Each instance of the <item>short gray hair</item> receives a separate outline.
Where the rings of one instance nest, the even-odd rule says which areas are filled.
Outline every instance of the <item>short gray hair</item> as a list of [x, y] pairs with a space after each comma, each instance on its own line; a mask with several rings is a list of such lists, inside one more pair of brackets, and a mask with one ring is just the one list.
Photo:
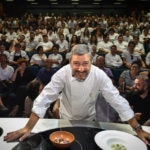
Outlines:
[[91, 54], [89, 50], [89, 47], [87, 45], [83, 44], [78, 44], [74, 46], [73, 47], [71, 51], [71, 54], [70, 59], [71, 61], [72, 56], [75, 55], [80, 55], [89, 54], [90, 58], [92, 58]]

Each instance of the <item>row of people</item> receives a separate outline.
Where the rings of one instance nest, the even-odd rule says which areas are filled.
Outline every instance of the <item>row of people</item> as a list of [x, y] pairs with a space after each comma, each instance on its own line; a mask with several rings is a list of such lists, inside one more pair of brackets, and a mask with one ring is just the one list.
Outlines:
[[[0, 79], [1, 79], [0, 86], [0, 110], [9, 112], [8, 117], [9, 116], [16, 116], [21, 114], [18, 113], [22, 113], [22, 110], [24, 106], [24, 102], [26, 95], [26, 88], [27, 84], [35, 78], [36, 78], [42, 83], [46, 85], [50, 80], [52, 76], [59, 68], [52, 68], [52, 65], [53, 63], [51, 59], [46, 59], [45, 61], [45, 65], [42, 67], [37, 69], [39, 70], [34, 74], [32, 73], [32, 69], [34, 68], [28, 67], [28, 62], [26, 59], [22, 58], [18, 59], [16, 69], [15, 69], [7, 63], [7, 58], [5, 54], [2, 55], [0, 55]], [[8, 107], [7, 109], [5, 106], [5, 105]]]
[[[101, 50], [107, 52], [110, 50], [110, 44], [115, 44], [120, 52], [126, 50], [129, 41], [134, 40], [136, 44], [136, 51], [141, 54], [145, 54], [145, 45], [149, 40], [150, 35], [149, 34], [149, 24], [148, 19], [145, 15], [143, 20], [137, 20], [131, 16], [127, 17], [107, 17], [103, 15], [101, 16], [95, 16], [83, 17], [83, 20], [81, 19], [82, 17], [68, 17], [54, 16], [44, 19], [44, 15], [37, 18], [32, 14], [26, 14], [24, 17], [29, 21], [25, 21], [23, 25], [19, 21], [19, 17], [16, 21], [16, 18], [11, 18], [12, 24], [15, 19], [15, 22], [18, 27], [14, 28], [10, 27], [11, 23], [9, 21], [1, 20], [1, 31], [2, 33], [1, 38], [2, 42], [6, 44], [7, 48], [5, 49], [12, 51], [14, 50], [14, 45], [18, 42], [20, 42], [25, 51], [29, 52], [35, 50], [39, 46], [43, 46], [45, 52], [50, 51], [52, 47], [53, 43], [56, 44], [61, 44], [60, 51], [64, 51], [64, 43], [65, 45], [65, 50], [69, 50], [74, 42], [84, 43], [89, 45], [89, 47], [93, 44], [97, 46], [97, 50]], [[108, 35], [108, 37], [105, 37], [104, 34]], [[73, 41], [75, 37], [77, 40]], [[11, 42], [11, 46], [9, 45]]]
[[53, 45], [52, 49], [52, 53], [48, 54], [45, 54], [43, 50], [43, 47], [41, 46], [37, 47], [36, 51], [37, 52], [33, 54], [31, 58], [30, 59], [28, 53], [24, 52], [26, 51], [21, 50], [21, 46], [18, 42], [15, 46], [15, 50], [13, 52], [9, 53], [9, 52], [5, 50], [5, 46], [4, 45], [0, 45], [0, 54], [5, 54], [7, 55], [7, 59], [10, 65], [15, 66], [17, 65], [17, 60], [20, 58], [25, 58], [28, 62], [29, 60], [30, 65], [33, 66], [31, 65], [36, 65], [40, 67], [42, 67], [44, 65], [44, 61], [48, 58], [52, 59], [53, 61], [53, 67], [57, 67], [60, 66], [63, 60], [62, 54], [61, 56], [58, 52], [59, 48], [59, 45]]
[[[122, 34], [118, 34], [117, 38], [116, 39], [112, 41], [112, 40], [109, 34], [102, 34], [101, 32], [102, 39], [98, 41], [97, 37], [94, 32], [87, 41], [82, 39], [82, 37], [79, 37], [74, 33], [73, 32], [70, 41], [68, 41], [65, 37], [63, 33], [59, 34], [59, 35], [56, 41], [50, 41], [52, 40], [48, 39], [48, 35], [43, 35], [42, 37], [42, 41], [40, 42], [36, 41], [35, 38], [35, 34], [33, 31], [29, 33], [29, 38], [28, 42], [22, 34], [17, 40], [14, 38], [10, 47], [7, 51], [14, 51], [14, 48], [16, 43], [20, 43], [22, 47], [23, 50], [30, 53], [34, 52], [37, 48], [39, 46], [43, 46], [44, 53], [45, 52], [51, 52], [53, 44], [58, 44], [59, 46], [59, 52], [69, 51], [70, 48], [74, 45], [79, 43], [83, 43], [88, 45], [90, 49], [94, 45], [96, 46], [97, 52], [107, 53], [111, 51], [110, 50], [111, 45], [115, 44], [117, 47], [118, 53], [121, 53], [127, 51], [127, 48], [129, 41], [133, 41], [135, 42], [135, 50], [137, 54], [143, 55], [149, 51], [149, 46], [145, 51], [145, 43], [149, 43], [149, 40], [148, 40], [150, 37], [147, 30], [146, 29], [143, 31], [147, 32], [145, 34], [147, 41], [143, 43], [140, 42], [138, 36], [134, 36], [128, 41], [125, 41]], [[0, 43], [4, 44], [5, 46], [5, 48], [8, 44], [7, 39], [5, 35], [2, 35], [1, 38]], [[99, 27], [98, 30], [100, 30]], [[86, 35], [85, 38], [86, 40]]]
[[[53, 51], [49, 54], [45, 54], [42, 46], [39, 46], [36, 51], [36, 53], [32, 54], [31, 58], [29, 60], [29, 57], [27, 53], [25, 51], [21, 50], [21, 46], [20, 44], [16, 44], [15, 47], [15, 51], [14, 51], [10, 53], [9, 52], [5, 50], [5, 46], [4, 45], [0, 45], [0, 53], [2, 54], [6, 54], [7, 56], [8, 62], [9, 60], [10, 65], [16, 65], [18, 59], [22, 57], [25, 58], [30, 61], [30, 65], [36, 65], [40, 67], [43, 66], [45, 58], [49, 58], [53, 60], [53, 67], [57, 67], [62, 65], [62, 63], [69, 59], [68, 58], [70, 53], [70, 50], [68, 53], [64, 52], [63, 53], [63, 54], [59, 52], [59, 45], [57, 44], [53, 45], [52, 50]], [[142, 56], [141, 58], [141, 55], [137, 54], [135, 48], [135, 43], [131, 41], [130, 41], [127, 47], [127, 51], [123, 52], [121, 55], [117, 53], [117, 46], [115, 45], [111, 45], [110, 48], [110, 52], [106, 54], [105, 55], [105, 63], [107, 67], [114, 68], [119, 68], [123, 66], [127, 68], [130, 68], [133, 61], [140, 60], [141, 63], [143, 68], [149, 68], [149, 63], [150, 61], [149, 56], [149, 52], [145, 59], [144, 61]], [[92, 56], [93, 58], [92, 63], [95, 63], [95, 60], [96, 56], [100, 55], [104, 55], [101, 53], [97, 53], [95, 44], [94, 46], [93, 44], [91, 51]]]

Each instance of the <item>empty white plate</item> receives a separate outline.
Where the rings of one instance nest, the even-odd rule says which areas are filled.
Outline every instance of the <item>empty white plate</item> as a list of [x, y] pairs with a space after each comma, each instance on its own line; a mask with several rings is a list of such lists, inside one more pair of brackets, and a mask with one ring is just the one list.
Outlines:
[[137, 137], [133, 135], [122, 131], [112, 130], [106, 130], [104, 131], [99, 132], [95, 135], [95, 139], [94, 139], [97, 145], [104, 150], [112, 150], [114, 149], [110, 147], [113, 145], [114, 145], [118, 144], [123, 146], [128, 150], [137, 150], [135, 149], [142, 150], [147, 150], [147, 147], [145, 143]]

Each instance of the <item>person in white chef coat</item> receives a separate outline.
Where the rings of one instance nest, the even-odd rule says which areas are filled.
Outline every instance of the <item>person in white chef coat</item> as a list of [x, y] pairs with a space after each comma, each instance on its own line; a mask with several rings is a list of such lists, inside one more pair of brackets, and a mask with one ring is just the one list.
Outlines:
[[31, 131], [39, 119], [40, 118], [44, 117], [46, 110], [49, 108], [50, 104], [54, 102], [58, 97], [61, 91], [62, 95], [60, 101], [60, 106], [59, 110], [60, 114], [60, 118], [70, 120], [95, 120], [95, 104], [99, 93], [103, 94], [102, 95], [113, 108], [118, 112], [120, 117], [123, 121], [127, 121], [131, 126], [137, 133], [140, 138], [148, 145], [147, 139], [150, 139], [150, 134], [143, 130], [141, 126], [138, 123], [135, 117], [134, 118], [134, 113], [128, 104], [127, 100], [120, 96], [119, 92], [116, 88], [112, 83], [111, 79], [101, 70], [95, 66], [91, 62], [91, 55], [87, 45], [82, 44], [78, 44], [73, 47], [69, 64], [63, 67], [54, 74], [51, 80], [44, 88], [40, 94], [35, 100], [33, 106], [31, 115], [26, 125], [22, 128], [16, 131], [8, 133], [4, 136], [4, 140], [8, 142], [13, 140], [18, 139], [22, 141], [28, 136], [29, 136]]

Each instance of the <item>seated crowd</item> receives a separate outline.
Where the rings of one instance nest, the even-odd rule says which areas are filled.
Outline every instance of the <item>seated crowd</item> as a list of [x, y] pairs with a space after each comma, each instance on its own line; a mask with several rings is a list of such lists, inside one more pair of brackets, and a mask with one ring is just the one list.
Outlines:
[[[6, 18], [0, 20], [0, 117], [29, 117], [32, 108], [32, 104], [35, 98], [49, 81], [55, 72], [63, 66], [69, 63], [70, 54], [73, 46], [80, 43], [88, 45], [90, 51], [92, 56], [92, 64], [95, 65], [104, 71], [112, 80], [114, 84], [123, 95], [128, 98], [131, 105], [134, 109], [133, 103], [134, 104], [132, 96], [128, 96], [128, 93], [138, 89], [136, 82], [144, 80], [142, 77], [138, 77], [141, 72], [145, 71], [144, 75], [148, 77], [148, 73], [150, 68], [150, 20], [145, 12], [144, 18], [131, 16], [125, 17], [126, 16], [115, 17], [111, 16], [107, 17], [105, 15], [95, 16], [79, 16], [81, 17], [72, 16], [68, 17], [51, 15], [47, 16], [40, 14], [38, 17], [32, 14], [25, 14], [22, 18]], [[58, 117], [57, 112], [55, 112], [55, 108], [59, 107], [59, 99], [57, 103], [47, 111], [46, 117]], [[144, 96], [140, 93], [140, 96], [141, 100]], [[147, 89], [149, 89], [149, 85], [146, 83]], [[105, 119], [111, 121], [115, 121], [112, 119]], [[145, 113], [144, 111], [142, 112], [134, 112], [137, 113]], [[145, 117], [143, 123], [147, 121]], [[99, 107], [97, 111], [101, 110]], [[149, 125], [149, 121], [148, 123], [145, 125]], [[147, 97], [148, 93], [144, 98]], [[115, 119], [116, 121], [120, 119]], [[104, 99], [100, 96], [101, 99]]]

